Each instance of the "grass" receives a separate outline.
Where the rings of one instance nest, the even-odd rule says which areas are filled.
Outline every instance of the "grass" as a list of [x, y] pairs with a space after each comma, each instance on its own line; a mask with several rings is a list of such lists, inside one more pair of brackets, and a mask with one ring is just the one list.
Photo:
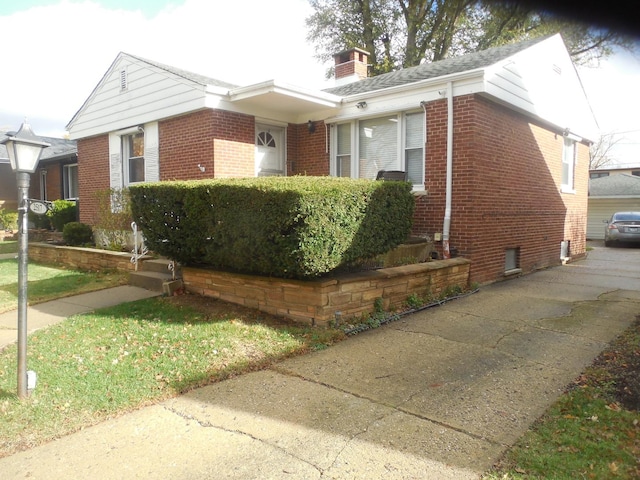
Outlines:
[[483, 478], [497, 480], [546, 479], [640, 479], [640, 321], [637, 321], [608, 348], [594, 362], [516, 445], [509, 450], [493, 471]]
[[28, 368], [37, 372], [38, 384], [31, 396], [21, 402], [16, 397], [16, 350], [14, 345], [0, 352], [0, 457], [34, 446], [126, 412], [179, 394], [188, 390], [246, 372], [263, 368], [276, 360], [323, 348], [343, 338], [342, 332], [296, 325], [255, 311], [194, 295], [184, 295], [179, 297], [153, 298], [72, 317], [57, 325], [30, 335], [28, 345]]
[[[82, 272], [41, 265], [30, 262], [28, 266], [28, 286], [27, 291], [28, 303], [32, 305], [58, 298], [102, 289], [126, 283], [126, 274], [114, 272]], [[17, 284], [18, 268], [16, 259], [0, 260], [0, 313], [17, 308], [18, 297], [18, 288]]]
[[17, 241], [0, 241], [0, 254], [18, 253], [18, 246]]

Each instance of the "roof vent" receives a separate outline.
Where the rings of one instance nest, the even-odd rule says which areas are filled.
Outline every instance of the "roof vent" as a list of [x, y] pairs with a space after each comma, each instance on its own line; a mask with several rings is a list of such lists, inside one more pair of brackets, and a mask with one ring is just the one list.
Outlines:
[[123, 91], [127, 90], [127, 73], [126, 69], [124, 69], [120, 71], [120, 83], [121, 91]]

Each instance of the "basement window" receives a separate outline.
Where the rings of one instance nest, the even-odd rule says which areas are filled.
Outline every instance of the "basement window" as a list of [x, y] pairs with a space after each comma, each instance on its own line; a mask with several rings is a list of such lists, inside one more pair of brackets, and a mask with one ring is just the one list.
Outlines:
[[522, 271], [519, 265], [520, 250], [518, 246], [517, 248], [509, 248], [505, 250], [505, 275], [511, 275], [519, 273]]

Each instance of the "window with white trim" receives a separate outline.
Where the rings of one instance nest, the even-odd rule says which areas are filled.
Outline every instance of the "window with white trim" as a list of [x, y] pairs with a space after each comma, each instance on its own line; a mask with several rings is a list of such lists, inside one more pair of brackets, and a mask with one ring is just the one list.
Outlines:
[[109, 133], [109, 164], [110, 188], [119, 189], [135, 183], [159, 181], [159, 170], [158, 125], [156, 121], [148, 124], [128, 128]]
[[574, 180], [575, 158], [575, 140], [568, 137], [564, 137], [562, 160], [562, 168], [561, 191], [572, 192], [574, 191]]
[[351, 124], [341, 124], [336, 127], [336, 153], [335, 160], [336, 164], [335, 166], [336, 176], [341, 177], [351, 177]]
[[144, 142], [144, 132], [139, 132], [134, 134], [122, 136], [122, 142], [125, 179], [127, 185], [130, 184], [145, 182]]
[[424, 189], [425, 151], [425, 118], [423, 112], [409, 112], [351, 121], [334, 125], [331, 145], [332, 153], [331, 174], [337, 176], [375, 179], [380, 170], [399, 170], [407, 172], [409, 180], [416, 189]]
[[78, 199], [78, 164], [68, 164], [63, 166], [63, 195], [64, 199]]

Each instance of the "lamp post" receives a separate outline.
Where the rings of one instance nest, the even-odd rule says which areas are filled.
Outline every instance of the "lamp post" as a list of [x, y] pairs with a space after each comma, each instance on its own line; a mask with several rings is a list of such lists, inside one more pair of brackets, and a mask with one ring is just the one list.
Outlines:
[[6, 147], [12, 169], [16, 174], [18, 193], [18, 235], [19, 239], [18, 260], [18, 317], [17, 321], [18, 333], [17, 341], [18, 345], [17, 359], [18, 363], [17, 378], [18, 397], [22, 399], [27, 397], [27, 372], [26, 368], [27, 340], [27, 295], [28, 263], [28, 216], [29, 200], [28, 196], [31, 173], [35, 172], [42, 150], [50, 145], [40, 140], [33, 132], [30, 126], [25, 120], [17, 133], [9, 132], [6, 139], [1, 141]]

